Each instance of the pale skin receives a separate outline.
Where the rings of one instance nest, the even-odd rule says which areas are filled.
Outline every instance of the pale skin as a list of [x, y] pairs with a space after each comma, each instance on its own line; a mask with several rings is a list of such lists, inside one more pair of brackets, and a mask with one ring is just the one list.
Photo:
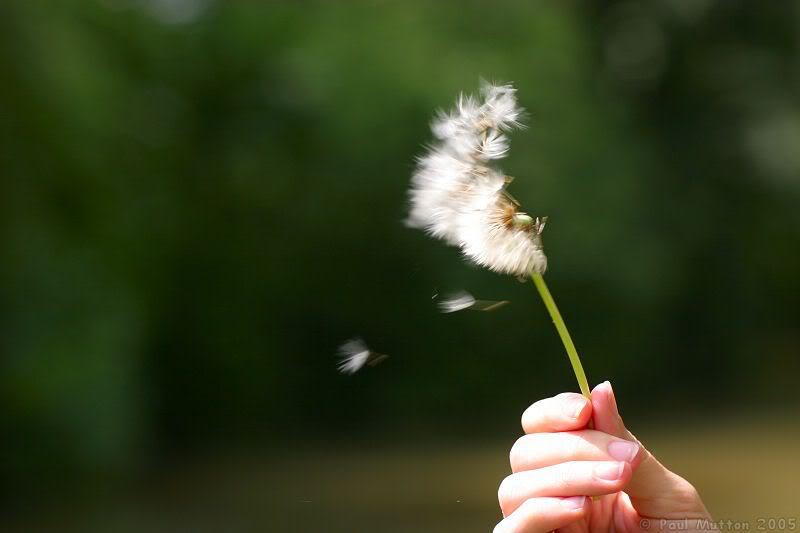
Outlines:
[[[522, 417], [524, 435], [514, 445], [510, 454], [512, 474], [503, 480], [498, 491], [499, 502], [504, 518], [495, 528], [495, 533], [596, 532], [612, 532], [667, 531], [681, 525], [683, 531], [713, 528], [713, 522], [697, 491], [689, 482], [664, 467], [626, 428], [618, 411], [612, 387], [607, 381], [595, 387], [589, 400], [579, 394], [565, 393], [536, 402], [525, 411]], [[594, 429], [588, 429], [591, 420]]]

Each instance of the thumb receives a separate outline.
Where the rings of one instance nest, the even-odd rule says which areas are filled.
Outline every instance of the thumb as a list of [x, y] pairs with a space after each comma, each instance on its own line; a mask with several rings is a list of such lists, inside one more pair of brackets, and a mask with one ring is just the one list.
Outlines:
[[667, 469], [628, 431], [619, 413], [611, 384], [607, 381], [596, 386], [591, 395], [594, 425], [596, 430], [636, 442], [640, 445], [639, 455], [634, 461], [635, 466], [632, 479], [624, 490], [630, 497], [632, 505], [641, 516], [669, 518], [673, 513], [682, 516], [694, 512], [701, 513], [705, 510], [694, 487], [685, 480]]

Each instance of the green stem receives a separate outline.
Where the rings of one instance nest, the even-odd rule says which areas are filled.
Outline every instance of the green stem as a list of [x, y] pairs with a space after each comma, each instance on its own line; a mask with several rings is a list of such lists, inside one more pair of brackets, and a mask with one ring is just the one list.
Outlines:
[[553, 321], [568, 355], [578, 382], [581, 392], [586, 398], [590, 398], [590, 391], [588, 382], [576, 349], [561, 315], [541, 274], [532, 271], [531, 277]]

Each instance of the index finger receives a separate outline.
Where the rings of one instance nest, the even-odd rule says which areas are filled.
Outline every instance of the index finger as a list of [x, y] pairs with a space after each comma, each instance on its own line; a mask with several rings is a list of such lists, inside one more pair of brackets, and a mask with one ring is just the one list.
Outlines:
[[538, 401], [526, 409], [522, 416], [522, 426], [525, 433], [555, 432], [581, 429], [587, 425], [591, 417], [591, 403], [582, 395], [575, 393], [563, 393], [556, 396]]

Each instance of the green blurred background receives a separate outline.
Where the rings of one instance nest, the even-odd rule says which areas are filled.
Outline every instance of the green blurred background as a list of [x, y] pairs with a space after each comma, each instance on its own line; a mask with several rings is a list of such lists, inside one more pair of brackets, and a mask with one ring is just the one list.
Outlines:
[[[545, 235], [550, 285], [576, 340], [592, 383], [611, 378], [630, 427], [669, 465], [695, 483], [718, 519], [800, 517], [797, 382], [800, 372], [800, 3], [697, 0], [637, 2], [226, 2], [210, 0], [10, 0], [0, 3], [0, 423], [1, 505], [4, 523], [14, 531], [487, 531], [497, 522], [496, 487], [508, 471], [507, 450], [519, 434], [518, 416], [530, 402], [577, 386], [561, 346], [532, 285], [467, 266], [457, 252], [403, 225], [408, 181], [435, 109], [449, 106], [459, 91], [475, 91], [480, 78], [514, 82], [530, 128], [515, 134], [504, 170], [518, 178], [510, 188], [529, 213], [551, 216]], [[392, 358], [351, 377], [336, 373], [336, 348], [353, 335]], [[458, 289], [513, 303], [494, 313], [437, 314], [432, 296]]]

